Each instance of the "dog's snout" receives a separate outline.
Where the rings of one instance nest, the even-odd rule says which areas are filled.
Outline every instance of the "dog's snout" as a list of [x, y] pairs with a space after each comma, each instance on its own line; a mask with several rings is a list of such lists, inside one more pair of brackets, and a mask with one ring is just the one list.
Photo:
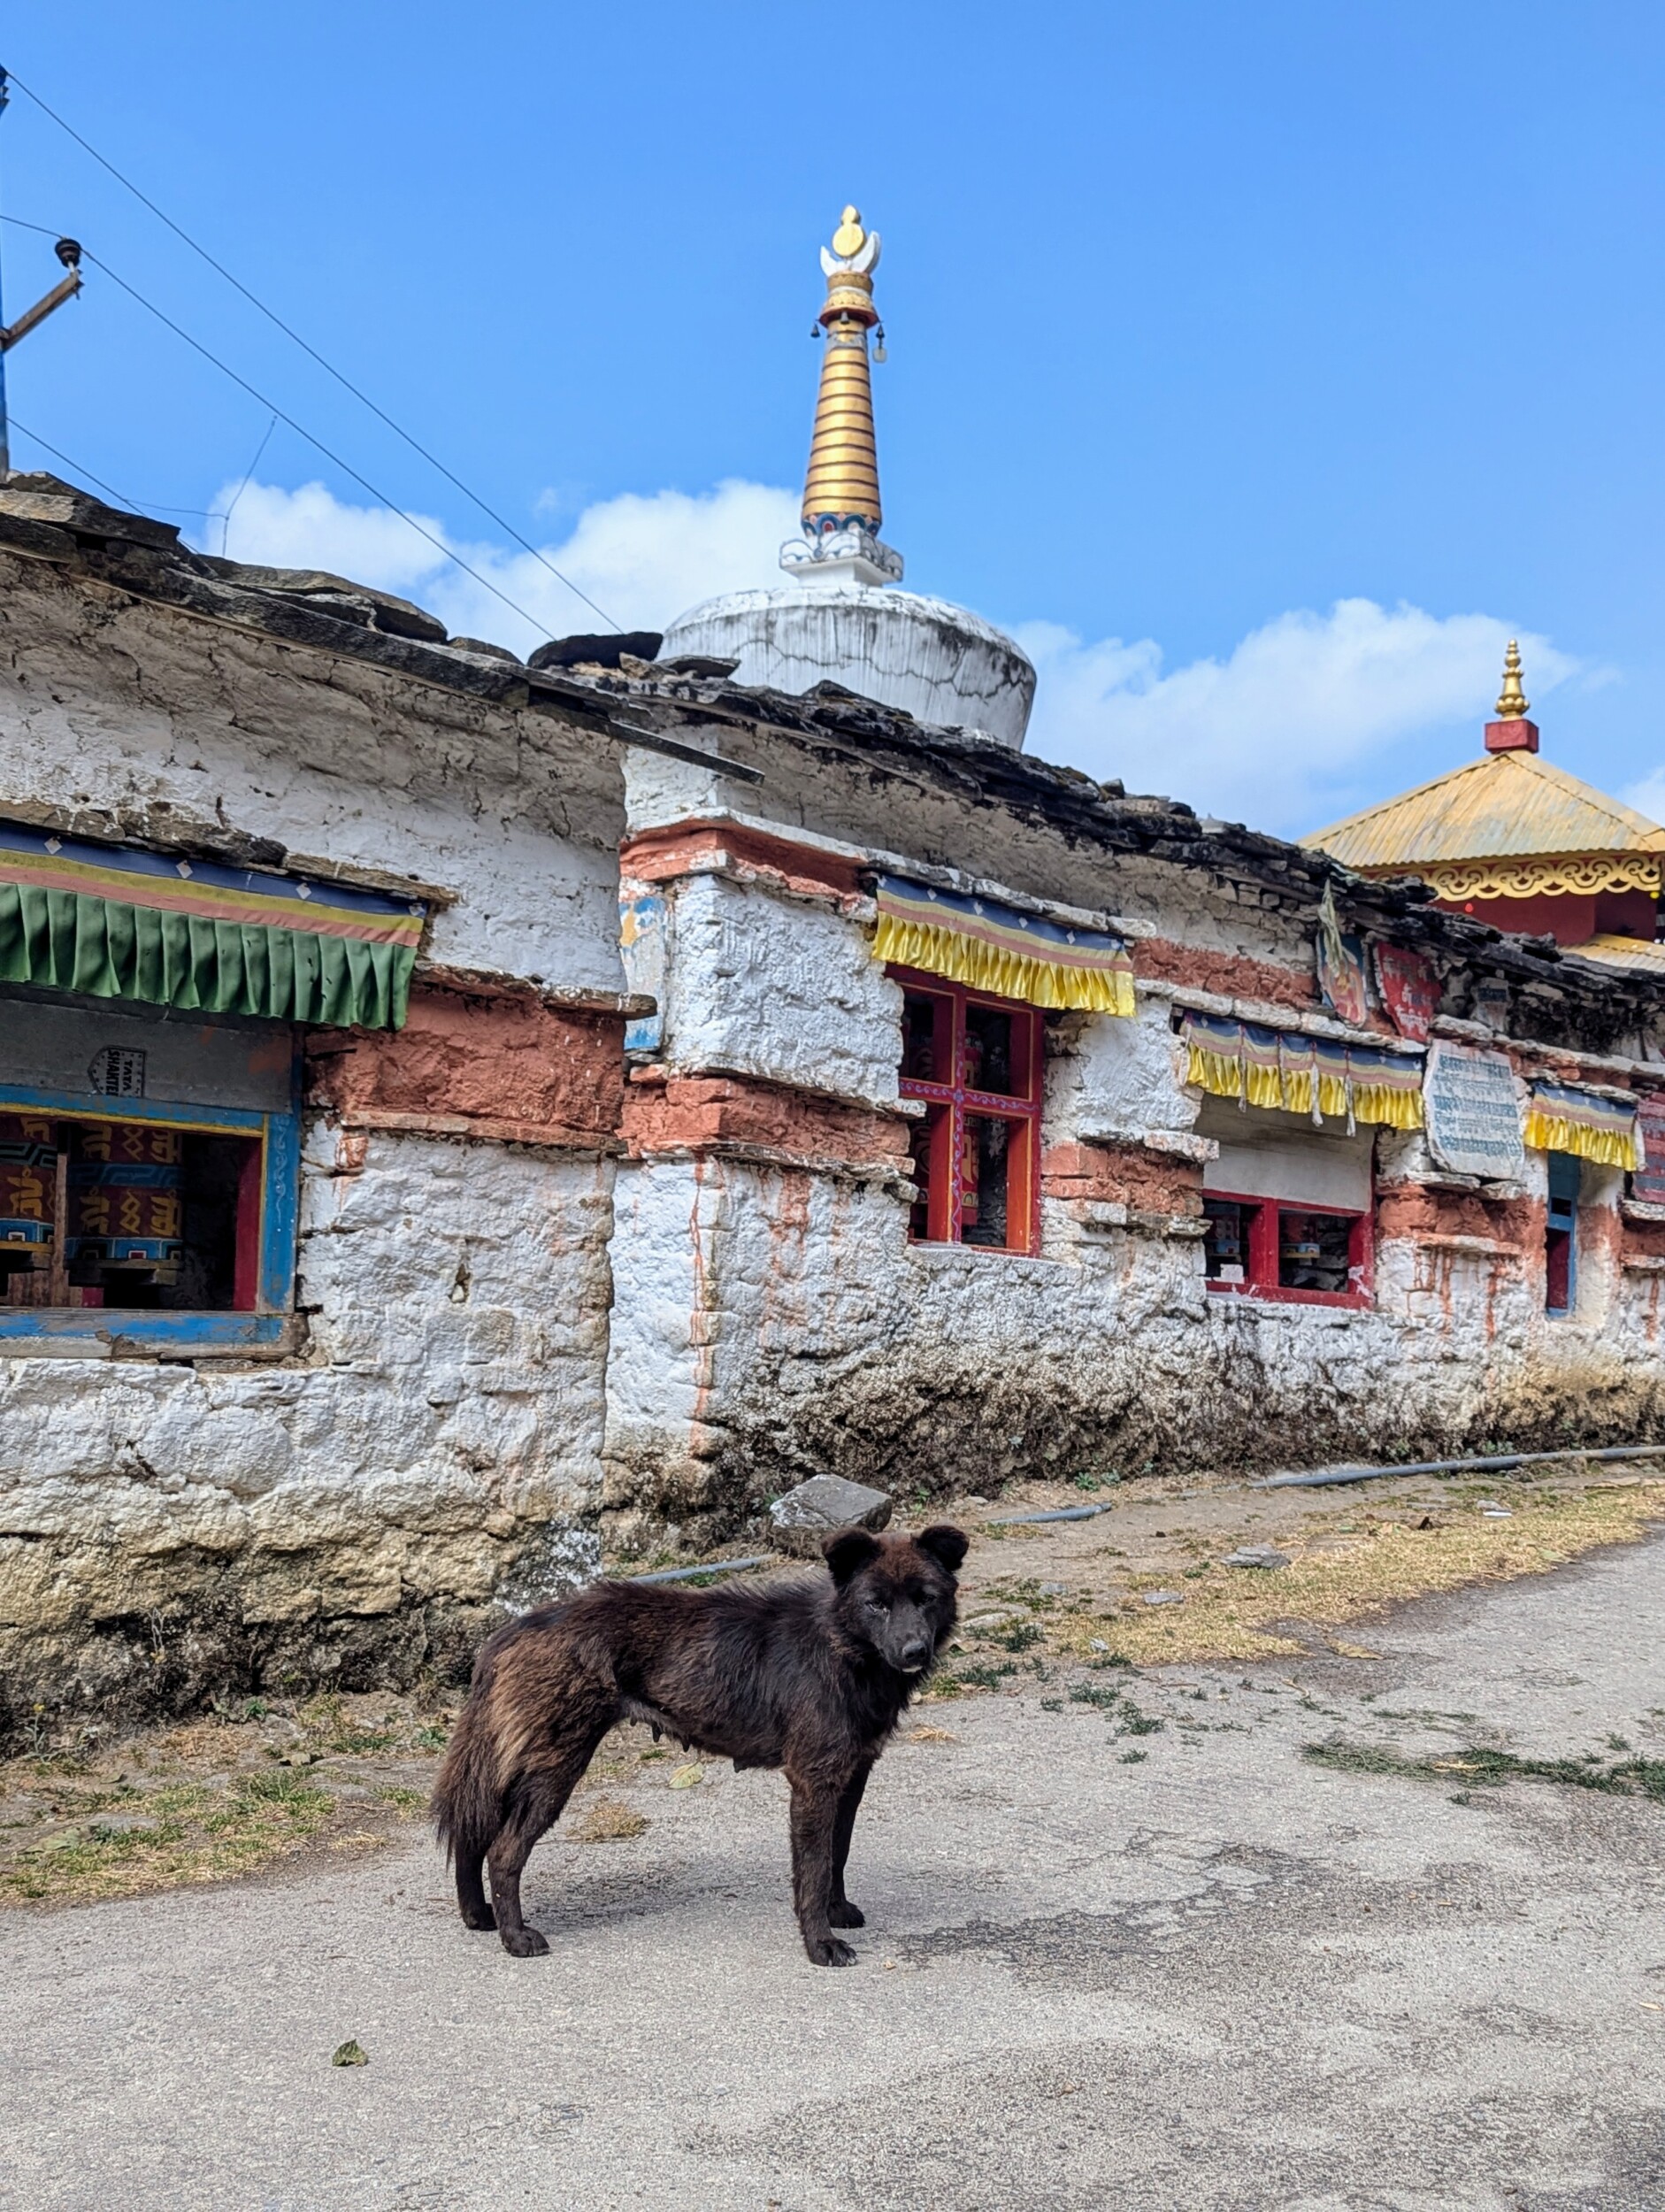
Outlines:
[[901, 1655], [903, 1666], [910, 1671], [923, 1667], [931, 1655], [932, 1647], [929, 1640], [924, 1637], [916, 1637], [904, 1643]]

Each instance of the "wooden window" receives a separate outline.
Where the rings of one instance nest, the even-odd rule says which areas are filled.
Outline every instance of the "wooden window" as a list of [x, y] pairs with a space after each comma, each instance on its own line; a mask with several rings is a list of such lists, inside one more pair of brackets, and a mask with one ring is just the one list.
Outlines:
[[1577, 1156], [1551, 1150], [1547, 1156], [1547, 1194], [1545, 1252], [1546, 1275], [1546, 1312], [1552, 1317], [1568, 1317], [1575, 1308], [1577, 1294], [1577, 1211], [1583, 1169]]
[[[0, 1086], [0, 1347], [24, 1351], [34, 1340], [117, 1329], [125, 1341], [159, 1349], [240, 1346], [278, 1340], [291, 1299], [298, 1159], [298, 1118], [234, 1109], [164, 1107], [124, 1099], [119, 1119], [42, 1093]], [[92, 1318], [114, 1309], [119, 1322]]]
[[1370, 1214], [1211, 1191], [1205, 1197], [1205, 1271], [1209, 1292], [1293, 1302], [1360, 1307], [1370, 1303], [1373, 1255]]
[[912, 1240], [1033, 1254], [1038, 1248], [1043, 1024], [1038, 1010], [918, 972], [893, 967], [889, 972], [904, 988], [903, 1044], [899, 1088], [903, 1098], [923, 1102], [928, 1111], [911, 1125], [914, 1171], [919, 1191], [909, 1225]]
[[262, 1168], [259, 1138], [144, 1121], [0, 1114], [0, 1306], [196, 1312], [253, 1311], [257, 1306]]

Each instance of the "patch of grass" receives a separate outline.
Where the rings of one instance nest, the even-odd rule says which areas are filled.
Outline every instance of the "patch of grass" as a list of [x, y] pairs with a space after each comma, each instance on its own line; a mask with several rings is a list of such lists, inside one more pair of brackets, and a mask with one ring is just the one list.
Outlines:
[[634, 1839], [645, 1832], [650, 1824], [646, 1816], [618, 1800], [601, 1796], [589, 1806], [582, 1820], [572, 1832], [579, 1841], [591, 1844]]
[[1033, 1622], [1022, 1621], [1003, 1628], [994, 1628], [972, 1632], [983, 1641], [991, 1642], [1013, 1654], [1021, 1654], [1042, 1640], [1044, 1631]]
[[1159, 1719], [1143, 1713], [1123, 1691], [1106, 1685], [1078, 1684], [1071, 1686], [1069, 1693], [1070, 1701], [1100, 1709], [1107, 1721], [1116, 1722], [1117, 1736], [1141, 1736], [1160, 1732], [1165, 1724]]
[[1004, 1578], [990, 1585], [987, 1593], [990, 1599], [1001, 1604], [1021, 1606], [1033, 1613], [1047, 1614], [1056, 1610], [1058, 1601], [1055, 1593], [1043, 1591], [1039, 1577]]
[[1302, 1755], [1313, 1763], [1335, 1770], [1443, 1782], [1460, 1775], [1468, 1788], [1500, 1786], [1515, 1780], [1537, 1780], [1623, 1796], [1639, 1796], [1665, 1805], [1665, 1761], [1634, 1756], [1603, 1763], [1600, 1754], [1586, 1754], [1577, 1759], [1541, 1759], [1524, 1757], [1488, 1747], [1469, 1746], [1440, 1757], [1414, 1758], [1385, 1747], [1337, 1741], [1303, 1746]]
[[77, 1903], [136, 1893], [148, 1889], [244, 1873], [301, 1845], [322, 1827], [334, 1809], [334, 1798], [289, 1772], [245, 1775], [223, 1793], [201, 1783], [176, 1785], [126, 1795], [133, 1814], [142, 1815], [142, 1825], [93, 1820], [21, 1852], [0, 1879], [0, 1896], [13, 1901]]
[[397, 1809], [414, 1811], [426, 1803], [426, 1793], [418, 1789], [403, 1786], [385, 1786], [377, 1789], [375, 1793], [378, 1800]]
[[937, 1673], [932, 1678], [926, 1696], [951, 1699], [969, 1690], [993, 1690], [998, 1688], [1003, 1680], [1018, 1671], [1014, 1663], [1009, 1661], [985, 1664], [975, 1663]]
[[1070, 1701], [1091, 1705], [1111, 1713], [1119, 1708], [1123, 1694], [1120, 1689], [1104, 1686], [1086, 1684], [1072, 1686], [1069, 1692]]
[[[1289, 1567], [1267, 1578], [1209, 1574], [1196, 1578], [1185, 1607], [1140, 1608], [1116, 1625], [1117, 1643], [1137, 1666], [1301, 1655], [1304, 1644], [1284, 1631], [1284, 1623], [1303, 1622], [1334, 1629], [1407, 1599], [1542, 1573], [1599, 1547], [1637, 1540], [1665, 1505], [1665, 1482], [1652, 1479], [1622, 1490], [1568, 1489], [1512, 1491], [1513, 1518], [1454, 1517], [1429, 1530], [1387, 1521], [1296, 1555]], [[1067, 1614], [1051, 1624], [1055, 1644], [1089, 1660], [1090, 1621]]]

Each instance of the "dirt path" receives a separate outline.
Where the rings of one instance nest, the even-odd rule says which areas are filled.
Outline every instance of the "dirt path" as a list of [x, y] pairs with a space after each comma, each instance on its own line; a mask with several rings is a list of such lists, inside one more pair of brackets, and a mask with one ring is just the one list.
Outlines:
[[[1143, 1670], [1028, 1645], [993, 1692], [933, 1703], [880, 1764], [857, 1833], [851, 1886], [868, 1913], [856, 1968], [834, 1975], [804, 1962], [790, 1918], [782, 1784], [705, 1761], [625, 1759], [534, 1856], [526, 1886], [552, 1955], [522, 1963], [461, 1929], [426, 1837], [395, 1828], [379, 1849], [299, 1858], [258, 1879], [0, 1918], [1, 2056], [12, 2114], [0, 2202], [45, 2212], [119, 2198], [135, 2211], [393, 2212], [393, 2208], [605, 2207], [976, 2212], [1138, 2206], [1141, 2211], [1656, 2212], [1665, 2158], [1658, 2084], [1665, 2056], [1665, 1540], [1401, 1608], [1371, 1623], [1367, 1659], [1316, 1635], [1297, 1655]], [[370, 2063], [334, 2069], [330, 2054], [350, 2037]]]
[[[1369, 1623], [1384, 1605], [1444, 1590], [1546, 1572], [1600, 1546], [1631, 1540], [1665, 1509], [1665, 1481], [1607, 1473], [1571, 1461], [1526, 1480], [1444, 1482], [1412, 1478], [1353, 1489], [1253, 1491], [1239, 1482], [1194, 1479], [1094, 1490], [1026, 1486], [998, 1502], [963, 1501], [955, 1512], [977, 1534], [963, 1577], [963, 1632], [923, 1709], [1003, 1688], [1045, 1687], [1071, 1663], [1124, 1660], [1135, 1666], [1322, 1653], [1370, 1655]], [[85, 1730], [0, 1768], [0, 1904], [30, 1907], [86, 1902], [249, 1875], [276, 1862], [381, 1853], [420, 1819], [457, 1694], [436, 1687], [427, 1695], [230, 1700], [183, 1727], [108, 1737]], [[600, 1832], [629, 1822], [617, 1793], [674, 1759], [636, 1731], [619, 1731], [594, 1765], [574, 1818]], [[1086, 1502], [1109, 1508], [1091, 1521], [1002, 1527], [994, 1516]], [[1278, 1565], [1227, 1564], [1243, 1549], [1269, 1551]]]

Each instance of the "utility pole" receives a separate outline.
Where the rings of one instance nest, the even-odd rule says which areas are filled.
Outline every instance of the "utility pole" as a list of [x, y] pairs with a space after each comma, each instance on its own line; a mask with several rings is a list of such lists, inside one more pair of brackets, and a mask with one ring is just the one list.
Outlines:
[[[15, 324], [8, 326], [0, 321], [0, 479], [11, 472], [9, 445], [9, 419], [6, 400], [4, 368], [5, 356], [12, 347], [67, 300], [75, 296], [83, 287], [80, 268], [82, 250], [77, 241], [59, 237], [55, 245], [55, 253], [67, 273], [59, 283], [20, 315]], [[0, 115], [10, 102], [6, 72], [0, 67]]]

